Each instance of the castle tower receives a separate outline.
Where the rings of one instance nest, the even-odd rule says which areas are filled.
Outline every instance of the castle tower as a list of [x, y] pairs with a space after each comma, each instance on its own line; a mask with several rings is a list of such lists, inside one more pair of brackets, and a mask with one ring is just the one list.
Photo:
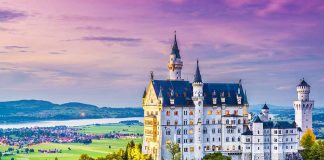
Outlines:
[[203, 92], [203, 84], [199, 68], [199, 63], [197, 59], [197, 64], [196, 71], [194, 76], [194, 80], [192, 84], [193, 88], [193, 95], [192, 99], [195, 106], [195, 117], [194, 121], [195, 123], [194, 132], [195, 152], [195, 158], [196, 160], [200, 160], [202, 159], [204, 155], [203, 140], [203, 112], [204, 114], [203, 107], [203, 103], [204, 99]]
[[183, 64], [183, 62], [181, 60], [180, 52], [178, 46], [176, 37], [176, 33], [174, 37], [174, 42], [172, 48], [169, 58], [168, 66], [169, 74], [169, 79], [172, 80], [182, 80], [181, 77], [181, 72]]
[[295, 119], [297, 126], [301, 128], [303, 133], [309, 128], [312, 129], [312, 111], [314, 107], [314, 101], [309, 99], [310, 87], [310, 86], [303, 78], [297, 86], [297, 91], [298, 99], [294, 101]]
[[265, 121], [263, 122], [268, 121], [269, 121], [269, 106], [268, 108], [267, 104], [263, 104], [265, 105], [263, 106], [261, 111], [262, 115], [261, 117], [262, 121]]

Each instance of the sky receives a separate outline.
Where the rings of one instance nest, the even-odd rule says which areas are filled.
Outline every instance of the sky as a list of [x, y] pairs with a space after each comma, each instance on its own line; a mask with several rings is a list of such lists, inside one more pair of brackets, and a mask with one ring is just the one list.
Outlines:
[[100, 106], [117, 107], [140, 107], [143, 90], [148, 84], [150, 80], [150, 71], [154, 71], [155, 79], [166, 79], [168, 74], [167, 65], [175, 29], [184, 66], [182, 76], [186, 80], [192, 81], [195, 68], [195, 59], [199, 59], [203, 82], [222, 82], [235, 83], [242, 79], [243, 86], [247, 91], [250, 104], [268, 103], [277, 105], [292, 106], [292, 101], [297, 98], [296, 86], [303, 77], [312, 86], [310, 98], [315, 100], [315, 106], [324, 106], [324, 1], [320, 0], [216, 0], [164, 0], [146, 1], [120, 0], [116, 1], [80, 0], [0, 0], [0, 101], [5, 101], [25, 99], [35, 99], [48, 100], [55, 103], [76, 102], [88, 103]]

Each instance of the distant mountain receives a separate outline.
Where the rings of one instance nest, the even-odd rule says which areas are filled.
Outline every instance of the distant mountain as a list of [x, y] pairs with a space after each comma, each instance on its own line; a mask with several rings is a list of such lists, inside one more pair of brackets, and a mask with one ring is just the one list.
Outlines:
[[5, 123], [26, 122], [44, 120], [65, 120], [69, 119], [92, 118], [115, 118], [138, 117], [143, 117], [143, 108], [120, 108], [100, 107], [93, 105], [76, 102], [73, 102], [61, 104], [56, 104], [48, 101], [38, 100], [20, 100], [17, 101], [0, 102], [0, 123]]

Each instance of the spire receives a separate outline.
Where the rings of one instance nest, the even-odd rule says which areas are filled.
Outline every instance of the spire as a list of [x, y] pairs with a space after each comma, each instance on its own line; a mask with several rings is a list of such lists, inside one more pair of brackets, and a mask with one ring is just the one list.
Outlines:
[[200, 82], [201, 84], [202, 80], [199, 67], [199, 62], [197, 58], [197, 62], [196, 71], [194, 77], [194, 82]]
[[181, 59], [180, 53], [177, 42], [176, 36], [176, 32], [175, 30], [174, 41], [172, 48], [171, 54], [174, 54], [176, 57], [177, 58]]
[[269, 108], [266, 103], [265, 103], [262, 109], [265, 109], [269, 110]]
[[296, 86], [303, 86], [310, 87], [310, 85], [303, 79], [305, 78], [301, 79], [299, 84]]
[[248, 104], [248, 102], [246, 90], [245, 89], [244, 98], [244, 104]]
[[146, 87], [144, 90], [143, 97], [141, 98], [145, 98], [146, 94]]

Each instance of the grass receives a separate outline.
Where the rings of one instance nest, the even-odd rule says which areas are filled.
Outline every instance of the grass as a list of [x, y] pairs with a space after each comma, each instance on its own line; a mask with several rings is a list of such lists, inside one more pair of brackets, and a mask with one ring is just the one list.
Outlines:
[[[117, 151], [121, 148], [124, 149], [129, 141], [131, 141], [131, 139], [119, 139], [115, 140], [111, 139], [104, 139], [102, 140], [93, 140], [93, 143], [92, 143], [88, 145], [77, 143], [68, 143], [64, 144], [52, 143], [44, 143], [29, 147], [34, 149], [36, 153], [24, 154], [18, 154], [14, 156], [10, 156], [2, 157], [2, 159], [0, 160], [9, 160], [13, 157], [17, 160], [54, 160], [56, 156], [59, 160], [78, 160], [81, 154], [87, 154], [91, 156], [92, 157], [103, 157], [109, 153], [111, 153]], [[38, 149], [57, 149], [62, 150], [62, 153], [48, 154], [42, 154], [37, 152]], [[142, 143], [142, 139], [134, 139], [135, 143]], [[7, 149], [7, 147], [5, 146], [0, 146], [0, 150], [3, 151]], [[70, 146], [71, 150], [67, 150]], [[109, 146], [110, 144], [111, 148], [109, 150]]]
[[80, 126], [76, 128], [80, 128], [83, 129], [78, 132], [80, 132], [90, 134], [105, 134], [114, 132], [134, 134], [143, 134], [143, 126], [135, 125], [129, 125], [131, 126], [119, 124], [115, 124], [113, 125], [106, 125], [92, 126]]

